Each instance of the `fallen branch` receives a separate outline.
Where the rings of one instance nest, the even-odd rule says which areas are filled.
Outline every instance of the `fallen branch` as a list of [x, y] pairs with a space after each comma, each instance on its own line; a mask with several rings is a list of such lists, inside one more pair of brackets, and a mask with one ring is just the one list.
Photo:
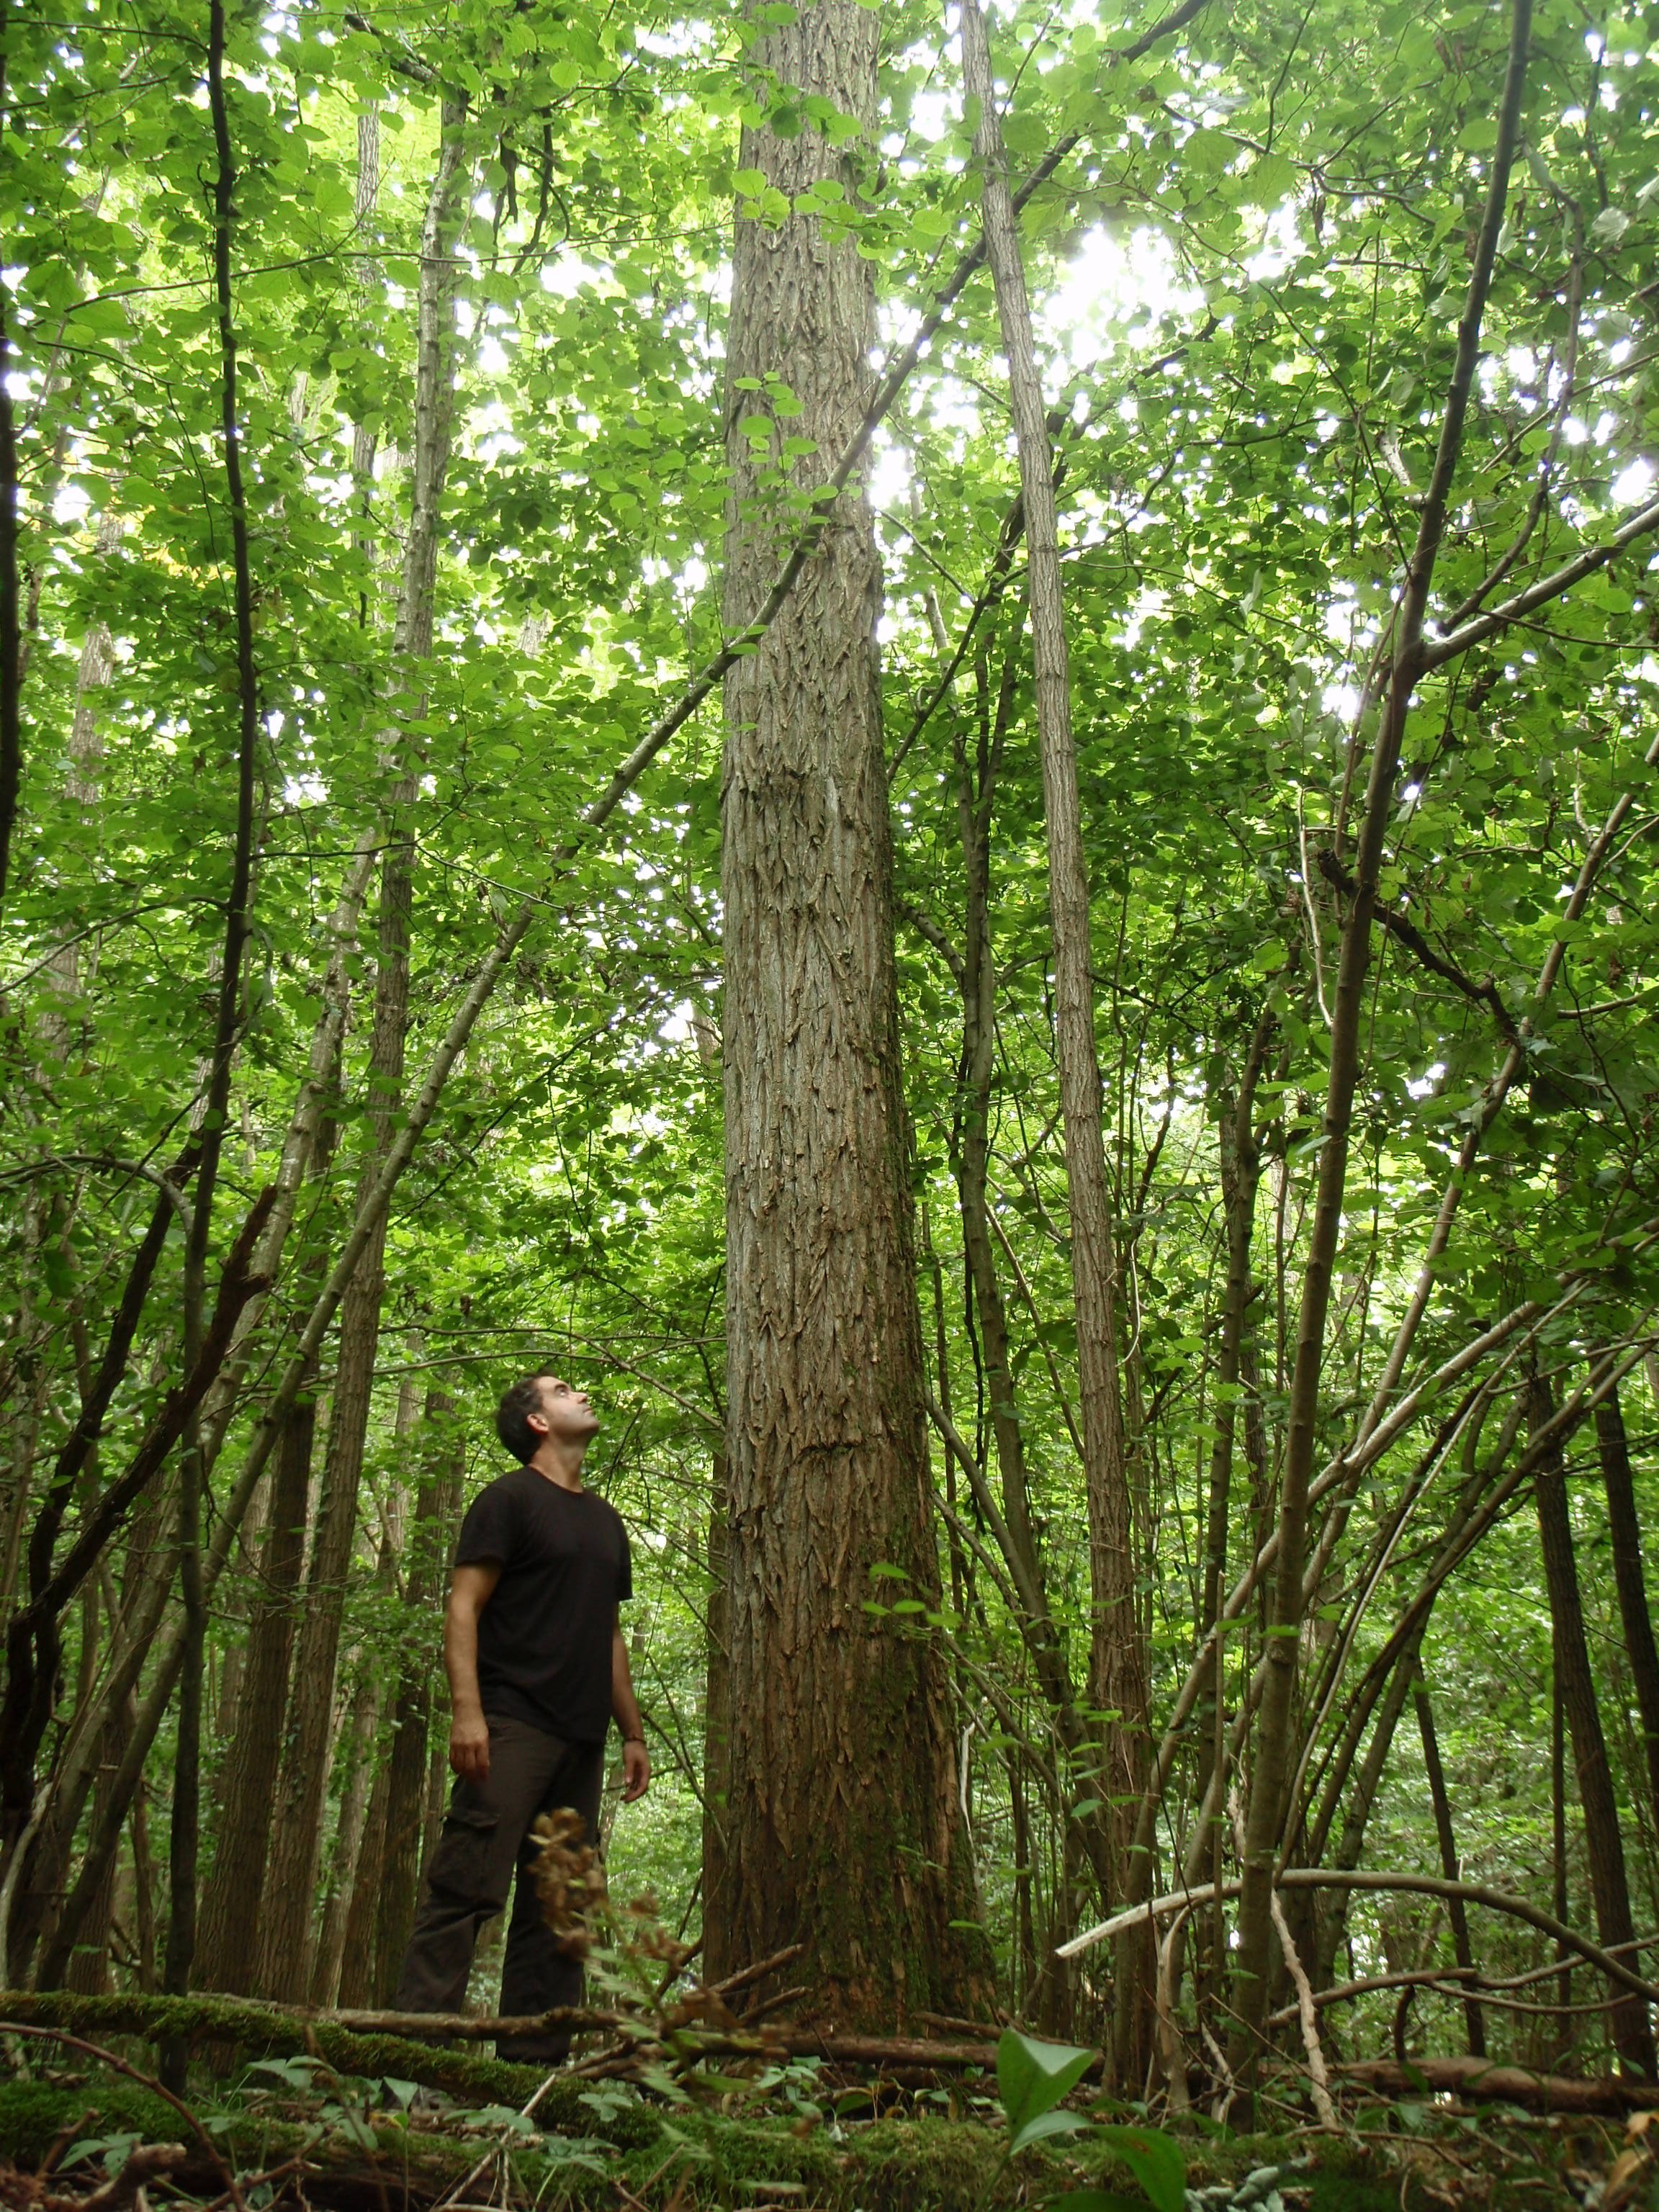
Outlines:
[[[137, 2034], [153, 2039], [176, 2037], [189, 2044], [218, 2042], [254, 2053], [309, 2055], [344, 2075], [404, 2077], [463, 2098], [496, 2103], [516, 2103], [536, 2077], [535, 2069], [424, 2045], [409, 2037], [355, 2032], [326, 2017], [219, 1995], [162, 1996], [93, 1996], [55, 1990], [48, 1992], [0, 1992], [0, 2029], [27, 2034]], [[586, 2118], [573, 2101], [569, 2118]]]
[[638, 2025], [627, 2015], [615, 2011], [561, 2006], [536, 2015], [446, 2014], [362, 2009], [314, 2011], [301, 2008], [276, 2008], [297, 2022], [335, 2027], [353, 2034], [407, 2038], [417, 2041], [481, 2041], [544, 2035], [558, 2032], [626, 2031]]
[[[1449, 1899], [1455, 1898], [1518, 1917], [1573, 1951], [1604, 1974], [1651, 2003], [1659, 2004], [1659, 1986], [1647, 1981], [1610, 1953], [1522, 1898], [1480, 1886], [1466, 1884], [1436, 1876], [1356, 1870], [1291, 1868], [1275, 1875], [1275, 1887], [1324, 1888], [1423, 1894]], [[1179, 1910], [1240, 1893], [1242, 1884], [1237, 1879], [1201, 1884], [1132, 1906], [1056, 1948], [1056, 1955], [1066, 1959], [1139, 1924]]]
[[1493, 2064], [1474, 2057], [1414, 2058], [1404, 2063], [1384, 2059], [1342, 2064], [1335, 2069], [1346, 2082], [1390, 2094], [1410, 2095], [1428, 2089], [1437, 2094], [1449, 2093], [1474, 2101], [1499, 2100], [1539, 2110], [1617, 2115], [1636, 2110], [1659, 2108], [1659, 2085], [1613, 2077], [1579, 2079], [1534, 2073], [1518, 2066]]
[[118, 2171], [86, 2195], [46, 2191], [38, 2198], [43, 2212], [124, 2212], [126, 2206], [148, 2204], [144, 2185], [159, 2178], [173, 2176], [187, 2163], [188, 2154], [182, 2144], [135, 2144]]
[[[769, 2039], [781, 2045], [792, 2057], [817, 2056], [846, 2063], [947, 2069], [977, 2067], [994, 2068], [997, 2060], [995, 2043], [973, 2044], [923, 2039], [887, 2038], [801, 2030], [769, 2030]], [[1083, 2078], [1089, 2079], [1100, 2071], [1097, 2058]]]

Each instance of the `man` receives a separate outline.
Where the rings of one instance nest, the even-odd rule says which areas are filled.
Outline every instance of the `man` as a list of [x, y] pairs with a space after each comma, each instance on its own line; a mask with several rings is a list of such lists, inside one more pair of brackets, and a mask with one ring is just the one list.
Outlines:
[[[518, 1876], [504, 1962], [500, 2010], [507, 2016], [536, 2014], [581, 2002], [582, 1965], [564, 1954], [542, 1918], [525, 1844], [541, 1813], [567, 1807], [580, 1814], [590, 1844], [596, 1840], [605, 1735], [613, 1716], [623, 1735], [624, 1803], [645, 1795], [651, 1769], [617, 1606], [632, 1595], [629, 1540], [619, 1515], [580, 1480], [585, 1453], [599, 1425], [585, 1393], [544, 1370], [511, 1387], [495, 1417], [501, 1443], [521, 1464], [481, 1491], [463, 1520], [446, 1617], [445, 1657], [453, 1700], [449, 1759], [457, 1778], [395, 2001], [403, 2011], [453, 2013], [462, 2011], [477, 1933], [506, 1904], [515, 1867]], [[568, 2054], [568, 2033], [503, 2039], [501, 2056], [555, 2064]]]

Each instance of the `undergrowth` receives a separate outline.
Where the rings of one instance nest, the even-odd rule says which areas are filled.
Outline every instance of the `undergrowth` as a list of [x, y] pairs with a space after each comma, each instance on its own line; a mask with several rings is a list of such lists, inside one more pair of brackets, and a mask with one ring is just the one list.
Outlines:
[[[304, 2157], [303, 2197], [269, 2185], [248, 2191], [249, 2212], [302, 2203], [327, 2212], [418, 2212], [489, 2156], [467, 2201], [530, 2212], [1032, 2212], [1077, 2191], [1110, 2192], [1098, 2200], [1148, 2207], [1106, 2143], [1083, 2136], [1033, 2145], [1010, 2161], [1006, 2130], [993, 2118], [908, 2106], [875, 2118], [699, 2106], [673, 2108], [608, 2087], [583, 2106], [584, 2131], [536, 2129], [500, 2107], [402, 2110], [383, 2085], [320, 2075], [307, 2092], [248, 2071], [237, 2084], [194, 2084], [191, 2104], [229, 2166], [246, 2178]], [[1249, 2137], [1201, 2129], [1179, 2136], [1188, 2207], [1276, 2212], [1438, 2212], [1441, 2207], [1628, 2206], [1631, 2212], [1659, 2212], [1650, 2185], [1634, 2194], [1605, 2191], [1625, 2131], [1612, 2123], [1551, 2123], [1500, 2110], [1470, 2118], [1411, 2106], [1357, 2109], [1340, 2137], [1296, 2130]], [[72, 2173], [61, 2163], [53, 2187], [88, 2193], [118, 2166], [125, 2144], [179, 2140], [179, 2116], [151, 2092], [92, 2070], [83, 2075], [0, 2081], [0, 2156], [27, 2174], [72, 2130], [71, 2153], [88, 2142]], [[196, 2153], [176, 2179], [176, 2195], [200, 2202], [220, 2195], [220, 2179]]]

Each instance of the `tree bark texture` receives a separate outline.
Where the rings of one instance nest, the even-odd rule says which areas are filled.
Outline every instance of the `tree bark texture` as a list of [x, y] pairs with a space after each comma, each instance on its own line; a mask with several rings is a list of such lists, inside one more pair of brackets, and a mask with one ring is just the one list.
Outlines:
[[709, 1583], [705, 1641], [704, 1755], [702, 1782], [702, 1894], [704, 1923], [711, 1927], [724, 1919], [729, 1909], [726, 1890], [726, 1826], [730, 1799], [730, 1741], [731, 1723], [729, 1628], [727, 1607], [729, 1480], [726, 1454], [714, 1455], [707, 1545], [707, 1564]]
[[[1607, 1949], [1632, 1942], [1635, 1935], [1620, 1825], [1620, 1814], [1602, 1725], [1584, 1623], [1570, 1516], [1564, 1455], [1558, 1444], [1545, 1456], [1534, 1476], [1534, 1492], [1551, 1613], [1555, 1662], [1584, 1824], [1587, 1860], [1599, 1942]], [[1624, 2070], [1648, 2079], [1656, 2074], [1656, 2044], [1644, 2005], [1633, 1994], [1620, 1993], [1610, 2016], [1613, 2039]], [[1529, 1388], [1529, 1415], [1534, 1427], [1541, 1426], [1555, 1411], [1547, 1382], [1534, 1376]]]
[[[799, 1940], [819, 2018], [889, 2028], [918, 2008], [949, 2008], [964, 1996], [962, 1936], [949, 1925], [972, 1892], [956, 1815], [944, 1665], [933, 1643], [864, 1607], [903, 1593], [937, 1606], [893, 952], [892, 869], [875, 631], [881, 580], [870, 513], [855, 483], [842, 498], [781, 617], [726, 678], [723, 805], [731, 1734], [724, 1910], [708, 1922], [708, 1971], [715, 1978]], [[769, 410], [766, 390], [744, 391], [740, 379], [782, 380], [801, 404], [781, 426], [831, 457], [845, 450], [869, 403], [874, 323], [872, 276], [849, 240], [830, 240], [817, 217], [793, 214], [775, 228], [738, 221], [728, 350], [728, 448], [733, 469], [725, 599], [727, 628], [741, 627], [764, 599], [794, 520], [766, 481], [769, 447], [744, 426]], [[872, 158], [878, 25], [851, 0], [822, 0], [750, 48], [757, 68], [858, 119]], [[855, 164], [809, 126], [793, 137], [746, 130], [740, 160], [792, 196], [823, 177], [856, 191]], [[783, 483], [816, 489], [822, 459], [789, 462]], [[905, 1583], [872, 1579], [877, 1565], [897, 1568]]]
[[1655, 1824], [1659, 1829], [1659, 1655], [1646, 1589], [1629, 1448], [1616, 1389], [1598, 1406], [1595, 1416], [1597, 1442], [1607, 1508], [1613, 1571], [1626, 1653], [1641, 1729]]

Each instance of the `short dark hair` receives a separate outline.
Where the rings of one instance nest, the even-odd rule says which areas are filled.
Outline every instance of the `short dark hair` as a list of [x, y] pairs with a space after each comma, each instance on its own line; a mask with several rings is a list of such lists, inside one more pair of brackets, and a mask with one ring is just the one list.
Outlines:
[[544, 1379], [552, 1379], [552, 1370], [538, 1370], [512, 1385], [500, 1400], [495, 1418], [497, 1433], [502, 1446], [521, 1463], [528, 1463], [541, 1442], [540, 1434], [530, 1427], [527, 1416], [544, 1412], [540, 1386]]

